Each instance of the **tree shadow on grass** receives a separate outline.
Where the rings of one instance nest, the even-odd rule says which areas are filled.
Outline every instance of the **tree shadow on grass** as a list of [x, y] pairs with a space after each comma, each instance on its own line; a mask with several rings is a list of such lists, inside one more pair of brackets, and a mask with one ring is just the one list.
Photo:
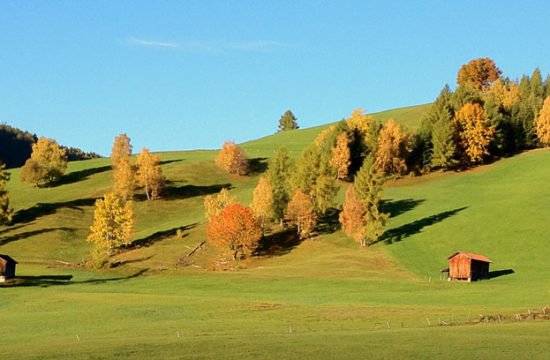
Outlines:
[[496, 278], [502, 276], [510, 275], [515, 273], [516, 272], [512, 269], [503, 269], [505, 270], [500, 270], [490, 271], [489, 274], [489, 278], [491, 279]]
[[24, 232], [4, 237], [0, 237], [0, 246], [5, 245], [9, 243], [27, 238], [34, 236], [43, 234], [55, 231], [62, 231], [73, 232], [76, 230], [72, 228], [62, 227], [55, 228], [49, 228], [31, 231]]
[[394, 201], [390, 199], [384, 201], [381, 208], [383, 213], [389, 213], [392, 218], [412, 210], [426, 201], [423, 199], [415, 199], [409, 198], [407, 199], [398, 200]]
[[87, 198], [83, 199], [79, 199], [65, 202], [49, 203], [39, 203], [32, 207], [27, 209], [20, 210], [15, 213], [13, 217], [13, 224], [22, 223], [26, 223], [31, 222], [35, 220], [40, 217], [53, 214], [59, 209], [64, 208], [69, 208], [74, 210], [83, 211], [82, 207], [89, 206], [94, 206], [96, 199], [94, 198]]
[[249, 175], [256, 175], [264, 173], [267, 169], [268, 165], [267, 160], [267, 158], [261, 157], [262, 158], [257, 158], [249, 159]]
[[329, 234], [333, 233], [337, 231], [341, 228], [339, 221], [339, 210], [335, 208], [329, 208], [325, 214], [320, 217], [317, 224], [316, 229], [319, 234]]
[[285, 230], [270, 234], [265, 236], [261, 239], [258, 247], [253, 256], [280, 256], [289, 253], [293, 249], [297, 247], [302, 241], [300, 237], [297, 233], [295, 229], [285, 229]]
[[150, 255], [150, 256], [135, 259], [118, 261], [111, 263], [111, 268], [116, 268], [124, 265], [142, 262], [150, 259], [154, 257], [154, 255]]
[[72, 281], [73, 275], [51, 275], [29, 276], [18, 276], [9, 280], [0, 287], [39, 287], [46, 288], [52, 286], [62, 286], [84, 284], [101, 284], [113, 282], [124, 281], [141, 276], [149, 269], [145, 268], [140, 270], [133, 274], [128, 276], [84, 280], [80, 281]]
[[111, 170], [111, 166], [105, 166], [87, 169], [72, 172], [62, 176], [61, 178], [49, 185], [49, 187], [56, 187], [73, 183], [79, 182], [87, 179], [91, 176], [95, 174], [101, 173], [106, 171]]
[[[202, 196], [211, 194], [218, 193], [224, 188], [231, 189], [233, 185], [229, 184], [220, 184], [204, 186], [188, 185], [178, 186], [171, 186], [170, 184], [162, 190], [161, 195], [162, 199], [170, 200], [185, 199], [194, 197], [198, 196]], [[138, 201], [146, 201], [147, 199], [145, 194], [140, 193], [135, 195], [134, 199]]]
[[[143, 247], [148, 247], [158, 242], [171, 237], [175, 236], [179, 230], [183, 231], [187, 231], [195, 227], [197, 223], [192, 224], [163, 231], [159, 231], [149, 236], [139, 239], [133, 241], [128, 247], [128, 249]], [[187, 236], [187, 234], [183, 234], [183, 237]]]
[[160, 165], [165, 165], [173, 163], [181, 162], [185, 160], [183, 159], [172, 159], [174, 160], [170, 160], [160, 161]]
[[390, 244], [401, 241], [406, 238], [421, 232], [425, 227], [433, 225], [442, 221], [466, 209], [468, 207], [463, 207], [452, 210], [439, 213], [401, 226], [397, 228], [391, 229], [385, 232], [378, 242], [384, 241], [385, 243]]

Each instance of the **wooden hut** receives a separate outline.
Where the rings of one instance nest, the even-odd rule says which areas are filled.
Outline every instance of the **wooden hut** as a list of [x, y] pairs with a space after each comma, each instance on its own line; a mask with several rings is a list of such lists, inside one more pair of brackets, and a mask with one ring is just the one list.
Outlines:
[[0, 282], [4, 282], [8, 279], [15, 277], [15, 270], [17, 262], [9, 256], [0, 254]]
[[489, 279], [489, 264], [493, 262], [484, 256], [467, 252], [456, 252], [449, 256], [449, 266], [448, 270], [449, 276], [448, 280], [465, 280], [469, 282], [482, 279]]

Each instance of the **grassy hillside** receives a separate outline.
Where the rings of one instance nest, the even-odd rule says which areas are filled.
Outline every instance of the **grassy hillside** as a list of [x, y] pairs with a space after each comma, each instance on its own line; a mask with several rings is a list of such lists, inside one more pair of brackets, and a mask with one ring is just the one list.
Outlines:
[[[18, 170], [14, 170], [8, 188], [17, 211], [14, 226], [0, 229], [0, 253], [8, 253], [19, 261], [20, 285], [0, 289], [0, 317], [3, 331], [0, 346], [6, 358], [240, 358], [324, 358], [328, 359], [373, 358], [543, 358], [550, 349], [547, 340], [550, 320], [516, 320], [516, 314], [550, 304], [546, 265], [550, 254], [546, 243], [550, 230], [547, 224], [546, 201], [549, 197], [550, 151], [534, 151], [468, 172], [437, 174], [390, 183], [385, 188], [385, 209], [392, 214], [384, 240], [364, 250], [328, 223], [316, 239], [270, 247], [264, 254], [242, 262], [242, 271], [228, 272], [208, 270], [217, 255], [207, 246], [188, 259], [185, 255], [204, 239], [203, 196], [230, 185], [241, 202], [248, 203], [258, 175], [240, 178], [229, 177], [214, 166], [215, 151], [161, 153], [164, 173], [171, 182], [163, 200], [147, 203], [139, 193], [136, 202], [137, 225], [134, 246], [116, 257], [120, 266], [101, 272], [66, 266], [59, 261], [76, 263], [87, 257], [90, 249], [84, 240], [92, 217], [93, 201], [110, 188], [111, 175], [108, 158], [71, 163], [64, 183], [50, 189], [35, 189], [18, 181]], [[439, 281], [439, 270], [446, 266], [446, 256], [457, 250], [480, 252], [492, 259], [493, 280], [469, 284]], [[320, 127], [276, 135], [245, 144], [259, 172], [265, 159], [282, 143], [297, 151], [314, 138]], [[419, 118], [419, 108], [396, 109], [391, 116], [412, 124]], [[493, 316], [495, 320], [473, 325], [480, 314]], [[183, 238], [176, 238], [176, 230], [185, 229]]]

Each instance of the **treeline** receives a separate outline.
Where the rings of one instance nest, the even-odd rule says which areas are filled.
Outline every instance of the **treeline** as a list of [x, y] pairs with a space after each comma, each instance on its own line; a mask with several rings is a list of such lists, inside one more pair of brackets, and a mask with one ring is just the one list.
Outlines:
[[[265, 175], [261, 176], [249, 207], [240, 204], [224, 189], [218, 196], [206, 196], [205, 205], [208, 224], [206, 235], [211, 244], [227, 250], [234, 260], [254, 253], [264, 232], [275, 224], [294, 227], [301, 238], [307, 238], [316, 232], [320, 220], [333, 210], [339, 211], [339, 221], [344, 232], [365, 247], [380, 240], [388, 217], [381, 209], [384, 179], [409, 174], [420, 174], [436, 170], [457, 170], [466, 169], [532, 148], [550, 145], [550, 76], [543, 80], [540, 70], [535, 69], [531, 76], [525, 75], [518, 81], [502, 76], [502, 72], [490, 58], [480, 58], [463, 65], [458, 72], [456, 89], [445, 86], [416, 131], [409, 131], [391, 119], [384, 123], [376, 120], [359, 109], [354, 110], [350, 117], [328, 127], [320, 133], [313, 143], [296, 161], [285, 148], [281, 148], [270, 161]], [[246, 175], [248, 171], [246, 153], [234, 143], [228, 141], [221, 150], [216, 163], [232, 175]], [[288, 110], [279, 121], [279, 131], [289, 131], [298, 128], [295, 116]], [[341, 209], [334, 203], [339, 181], [352, 182], [349, 186]]]
[[[0, 124], [0, 161], [8, 168], [20, 167], [31, 157], [32, 147], [38, 140], [37, 135], [11, 126], [6, 124]], [[92, 152], [85, 152], [80, 149], [72, 147], [61, 147], [66, 149], [66, 154], [69, 161], [78, 160], [82, 160], [94, 158], [100, 158], [99, 154]]]

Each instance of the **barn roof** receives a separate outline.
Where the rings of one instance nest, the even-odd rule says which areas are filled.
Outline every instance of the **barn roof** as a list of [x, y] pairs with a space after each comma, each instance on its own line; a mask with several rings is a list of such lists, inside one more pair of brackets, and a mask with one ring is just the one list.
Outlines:
[[0, 260], [4, 260], [6, 262], [12, 262], [16, 264], [17, 264], [17, 260], [16, 262], [14, 259], [7, 255], [0, 254]]
[[484, 262], [492, 263], [492, 260], [491, 260], [486, 257], [485, 256], [473, 253], [467, 252], [458, 251], [449, 256], [448, 259], [450, 259], [460, 254], [462, 254], [473, 260]]

